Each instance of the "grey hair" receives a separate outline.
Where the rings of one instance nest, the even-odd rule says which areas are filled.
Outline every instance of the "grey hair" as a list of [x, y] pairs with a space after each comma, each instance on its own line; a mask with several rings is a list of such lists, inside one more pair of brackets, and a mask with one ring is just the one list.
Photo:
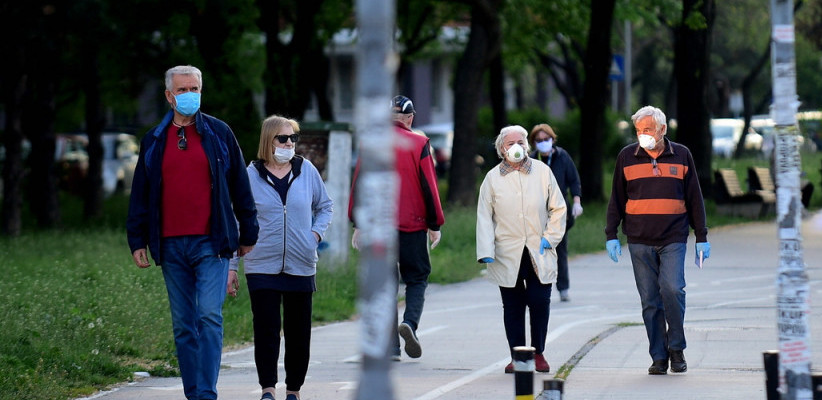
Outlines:
[[655, 121], [657, 126], [657, 130], [667, 125], [667, 119], [665, 114], [660, 109], [653, 106], [648, 105], [641, 108], [631, 117], [632, 123], [635, 125], [640, 120], [646, 117], [651, 116]]
[[174, 75], [193, 75], [197, 78], [199, 85], [200, 90], [202, 90], [203, 83], [201, 71], [197, 68], [193, 66], [189, 65], [178, 65], [167, 70], [165, 74], [165, 86], [167, 91], [173, 91], [172, 80]]
[[524, 149], [526, 154], [530, 153], [530, 146], [527, 139], [528, 133], [526, 129], [521, 126], [517, 125], [510, 125], [512, 126], [507, 126], [501, 129], [500, 132], [495, 141], [495, 147], [499, 158], [504, 159], [504, 154], [502, 150], [505, 140], [506, 136], [511, 133], [519, 133], [522, 135], [524, 143]]

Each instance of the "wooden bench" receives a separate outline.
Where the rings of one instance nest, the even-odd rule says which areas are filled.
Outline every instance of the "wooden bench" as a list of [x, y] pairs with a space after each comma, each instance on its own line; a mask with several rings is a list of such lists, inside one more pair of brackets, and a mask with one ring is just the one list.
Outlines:
[[769, 168], [752, 166], [747, 168], [748, 176], [748, 183], [750, 192], [758, 194], [766, 202], [772, 205], [775, 205], [776, 197], [776, 188]]
[[747, 192], [743, 191], [736, 173], [733, 169], [725, 168], [721, 168], [714, 172], [714, 195], [717, 206], [717, 210], [720, 214], [727, 215], [740, 216], [750, 218], [758, 218], [763, 217], [774, 210], [775, 200], [775, 194], [770, 196], [763, 192]]
[[[775, 193], [776, 189], [774, 181], [769, 168], [752, 166], [748, 168], [748, 181], [750, 192], [759, 193], [766, 199], [773, 195], [775, 204]], [[801, 201], [806, 209], [809, 207], [810, 200], [814, 189], [813, 184], [809, 181], [805, 179], [800, 180]]]

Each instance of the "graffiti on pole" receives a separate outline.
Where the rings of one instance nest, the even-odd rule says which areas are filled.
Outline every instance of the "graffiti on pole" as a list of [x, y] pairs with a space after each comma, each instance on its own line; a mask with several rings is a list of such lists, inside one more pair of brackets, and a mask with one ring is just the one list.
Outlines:
[[789, 0], [771, 0], [772, 37], [771, 48], [772, 83], [773, 104], [771, 111], [775, 126], [775, 155], [774, 166], [777, 189], [777, 222], [779, 245], [779, 266], [777, 282], [777, 327], [779, 339], [779, 390], [783, 400], [812, 399], [810, 365], [811, 357], [809, 323], [810, 304], [809, 299], [809, 285], [802, 254], [801, 219], [803, 208], [800, 198], [800, 180], [801, 162], [798, 142], [799, 130], [796, 124], [796, 115], [799, 104], [796, 90], [795, 41], [793, 18], [793, 2]]

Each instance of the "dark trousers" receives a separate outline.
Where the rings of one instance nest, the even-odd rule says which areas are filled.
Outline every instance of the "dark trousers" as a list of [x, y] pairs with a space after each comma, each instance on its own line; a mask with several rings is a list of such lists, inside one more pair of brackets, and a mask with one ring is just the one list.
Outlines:
[[[259, 382], [262, 388], [274, 387], [278, 380], [278, 363], [280, 347], [280, 331], [282, 327], [285, 345], [284, 363], [286, 376], [285, 383], [288, 391], [299, 391], [305, 380], [309, 362], [312, 312], [312, 292], [284, 292], [261, 288], [250, 293], [253, 316], [255, 359]], [[282, 323], [280, 312], [282, 303]]]
[[[567, 247], [568, 243], [568, 232], [573, 226], [575, 222], [575, 219], [569, 211], [567, 215], [565, 233], [560, 243], [556, 247], [557, 257], [557, 268], [558, 266], [556, 288], [560, 291], [564, 291], [569, 289], [570, 285], [569, 281], [568, 258], [568, 251]], [[572, 206], [568, 205], [568, 210], [570, 210]]]
[[[427, 231], [407, 232], [399, 231], [398, 236], [398, 266], [399, 278], [405, 285], [405, 310], [401, 321], [408, 323], [416, 332], [420, 321], [425, 299], [424, 295], [428, 284], [428, 278], [431, 272], [431, 267], [427, 244]], [[397, 352], [399, 348], [399, 337], [394, 326], [394, 344]]]
[[503, 304], [504, 322], [507, 340], [513, 356], [513, 348], [517, 346], [524, 346], [526, 341], [525, 322], [526, 307], [528, 308], [530, 319], [531, 346], [535, 348], [535, 353], [541, 355], [544, 351], [550, 313], [550, 300], [552, 288], [552, 284], [542, 284], [536, 274], [527, 249], [524, 248], [519, 271], [516, 286], [512, 288], [500, 287], [500, 291]]
[[567, 231], [561, 241], [556, 247], [557, 257], [557, 266], [558, 268], [556, 285], [558, 290], [561, 291], [568, 290], [570, 285], [569, 282], [568, 261], [567, 236], [568, 238]]
[[424, 304], [424, 296], [428, 283], [428, 278], [431, 272], [431, 267], [427, 245], [427, 232], [423, 231], [416, 232], [399, 232], [399, 277], [405, 285], [405, 298], [406, 306], [402, 321], [408, 323], [416, 330], [419, 324]]

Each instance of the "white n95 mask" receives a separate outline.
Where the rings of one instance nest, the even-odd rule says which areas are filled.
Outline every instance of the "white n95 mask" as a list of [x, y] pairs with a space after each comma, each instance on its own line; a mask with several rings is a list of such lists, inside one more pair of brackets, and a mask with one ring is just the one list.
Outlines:
[[639, 144], [643, 149], [649, 150], [653, 149], [656, 145], [656, 140], [653, 136], [644, 134], [642, 134], [638, 136]]
[[507, 151], [507, 157], [509, 161], [514, 162], [518, 162], [522, 161], [525, 157], [525, 150], [520, 144], [516, 143], [510, 147]]

